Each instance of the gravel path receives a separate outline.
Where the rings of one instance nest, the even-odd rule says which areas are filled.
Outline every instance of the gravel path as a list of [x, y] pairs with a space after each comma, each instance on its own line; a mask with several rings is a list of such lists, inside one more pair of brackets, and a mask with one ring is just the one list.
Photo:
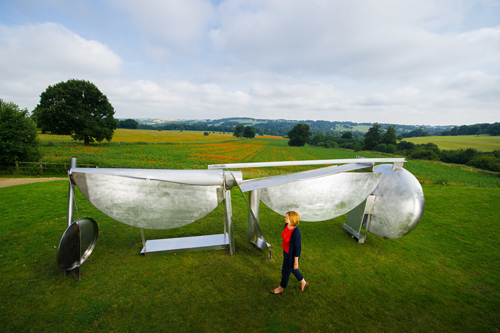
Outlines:
[[51, 178], [0, 178], [0, 188], [17, 185], [33, 183], [40, 182], [44, 182], [58, 180], [62, 180], [66, 179], [67, 181], [67, 178], [63, 178], [53, 177]]

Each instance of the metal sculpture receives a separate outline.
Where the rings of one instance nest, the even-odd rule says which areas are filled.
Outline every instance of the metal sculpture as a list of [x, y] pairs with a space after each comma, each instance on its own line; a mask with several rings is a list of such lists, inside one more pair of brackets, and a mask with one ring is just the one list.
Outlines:
[[[403, 168], [404, 158], [392, 158], [371, 159], [359, 158], [355, 159], [251, 163], [208, 165], [208, 170], [173, 170], [76, 168], [76, 160], [72, 159], [69, 175], [70, 181], [68, 211], [68, 223], [73, 220], [74, 185], [78, 186], [83, 195], [98, 209], [115, 220], [141, 229], [143, 247], [141, 254], [175, 251], [187, 251], [207, 249], [229, 249], [230, 255], [235, 252], [232, 221], [231, 190], [235, 186], [240, 189], [249, 207], [248, 232], [249, 241], [261, 249], [270, 248], [259, 226], [259, 205], [261, 201], [272, 210], [284, 216], [288, 210], [298, 210], [302, 221], [313, 222], [328, 220], [348, 213], [344, 229], [361, 243], [365, 241], [368, 232], [383, 238], [399, 238], [411, 232], [421, 220], [424, 209], [424, 198], [422, 188], [414, 176]], [[201, 219], [216, 208], [224, 201], [224, 234], [144, 241], [144, 229], [168, 229], [180, 227]], [[332, 165], [336, 165], [297, 173], [249, 180], [243, 180], [242, 172], [230, 170], [260, 167], [306, 165]], [[83, 231], [70, 238], [63, 236], [61, 243], [81, 242], [80, 238], [90, 239], [88, 235], [93, 231]], [[78, 265], [69, 264], [61, 268], [70, 270], [81, 264], [83, 256], [80, 250]], [[60, 246], [60, 251], [72, 246]], [[374, 167], [375, 163], [394, 163], [378, 165]], [[249, 192], [248, 201], [244, 192]], [[363, 227], [366, 234], [360, 233]], [[90, 255], [91, 249], [84, 254]]]

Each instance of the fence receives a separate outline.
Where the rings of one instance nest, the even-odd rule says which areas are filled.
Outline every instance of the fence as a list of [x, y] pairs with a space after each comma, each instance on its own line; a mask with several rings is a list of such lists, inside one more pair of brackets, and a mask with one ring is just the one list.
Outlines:
[[[0, 174], [32, 175], [59, 175], [66, 176], [70, 166], [70, 162], [64, 163], [55, 163], [33, 162], [0, 162]], [[78, 167], [82, 167], [91, 168], [96, 167], [95, 165], [85, 164], [79, 164]]]

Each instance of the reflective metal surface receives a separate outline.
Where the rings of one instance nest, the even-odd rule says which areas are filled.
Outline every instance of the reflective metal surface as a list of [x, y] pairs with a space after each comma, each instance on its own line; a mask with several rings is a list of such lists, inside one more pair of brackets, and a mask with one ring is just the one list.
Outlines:
[[316, 222], [334, 218], [344, 214], [356, 207], [365, 200], [375, 188], [382, 177], [382, 173], [377, 172], [375, 173], [343, 173], [290, 183], [261, 189], [261, 201], [274, 211], [284, 216], [288, 211], [293, 210], [299, 212], [302, 221]]
[[97, 241], [98, 233], [98, 228], [97, 224], [92, 218], [84, 217], [73, 222], [65, 231], [60, 241], [57, 252], [57, 258], [59, 267], [64, 270], [69, 271], [78, 267], [89, 257], [93, 250]]
[[188, 185], [164, 181], [142, 179], [102, 174], [94, 174], [86, 171], [95, 169], [83, 169], [84, 172], [79, 172], [81, 169], [72, 169], [72, 178], [85, 197], [98, 209], [115, 220], [132, 226], [147, 229], [167, 229], [180, 227], [193, 222], [202, 218], [215, 209], [223, 199], [222, 188], [222, 183], [218, 186], [204, 186]]
[[392, 239], [401, 237], [408, 234], [417, 227], [423, 215], [425, 203], [423, 191], [421, 186], [417, 179], [408, 171], [404, 169], [393, 170], [392, 165], [387, 164], [383, 164], [374, 167], [374, 172], [381, 172], [383, 176], [373, 193], [376, 197], [374, 202], [372, 219], [368, 229], [369, 232], [379, 237]]
[[242, 181], [242, 173], [237, 171], [233, 171], [231, 176], [228, 172], [217, 170], [182, 170], [160, 169], [129, 169], [107, 168], [72, 168], [69, 174], [77, 173], [94, 174], [116, 176], [127, 178], [133, 178], [145, 180], [152, 180], [165, 181], [182, 184], [206, 186], [222, 186], [224, 183], [228, 189], [230, 189]]
[[316, 169], [300, 172], [288, 174], [242, 181], [239, 187], [244, 192], [250, 191], [273, 186], [295, 182], [315, 178], [322, 177], [343, 172], [367, 168], [374, 165], [367, 163], [354, 163], [352, 164], [347, 164], [340, 166], [334, 166]]

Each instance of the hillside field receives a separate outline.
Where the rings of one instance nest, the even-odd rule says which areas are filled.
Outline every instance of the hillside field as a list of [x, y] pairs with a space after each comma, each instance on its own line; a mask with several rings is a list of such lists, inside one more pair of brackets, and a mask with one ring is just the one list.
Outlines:
[[[268, 253], [257, 249], [248, 240], [248, 208], [241, 192], [235, 188], [231, 192], [236, 253], [230, 257], [226, 251], [209, 251], [141, 256], [142, 243], [140, 230], [113, 220], [96, 209], [76, 190], [77, 216], [95, 218], [99, 227], [99, 236], [95, 250], [81, 267], [81, 282], [59, 269], [56, 259], [57, 247], [67, 225], [68, 181], [62, 180], [0, 188], [0, 320], [3, 332], [89, 332], [93, 331], [140, 332], [485, 332], [500, 332], [500, 225], [497, 221], [500, 197], [500, 178], [494, 174], [487, 175], [471, 169], [421, 161], [406, 161], [405, 168], [414, 174], [422, 185], [426, 201], [424, 216], [418, 227], [407, 236], [397, 239], [383, 239], [369, 234], [366, 243], [359, 244], [342, 230], [346, 216], [315, 223], [301, 222], [302, 246], [300, 269], [310, 286], [305, 293], [300, 293], [298, 283], [293, 276], [284, 295], [269, 294], [280, 282], [282, 260], [281, 239], [284, 218], [260, 203], [260, 226], [273, 251], [273, 259], [268, 261]], [[316, 147], [289, 147], [284, 139], [263, 138], [210, 142], [210, 135], [195, 143], [158, 143], [142, 144], [135, 142], [91, 145], [59, 143], [42, 147], [43, 162], [62, 163], [76, 156], [79, 163], [88, 163], [102, 167], [205, 169], [208, 164], [245, 162], [352, 158], [358, 155], [365, 157], [384, 157], [384, 155]], [[146, 239], [174, 238], [223, 233], [223, 208], [220, 204], [215, 210], [200, 220], [183, 227], [169, 230], [144, 230]], [[242, 169], [245, 179], [303, 170], [309, 167]]]
[[432, 136], [424, 137], [406, 138], [403, 140], [412, 142], [416, 144], [424, 144], [432, 142], [438, 146], [441, 150], [452, 150], [472, 148], [485, 152], [490, 152], [494, 150], [500, 150], [500, 136], [496, 136], [482, 135], [478, 136], [472, 135], [467, 136]]

